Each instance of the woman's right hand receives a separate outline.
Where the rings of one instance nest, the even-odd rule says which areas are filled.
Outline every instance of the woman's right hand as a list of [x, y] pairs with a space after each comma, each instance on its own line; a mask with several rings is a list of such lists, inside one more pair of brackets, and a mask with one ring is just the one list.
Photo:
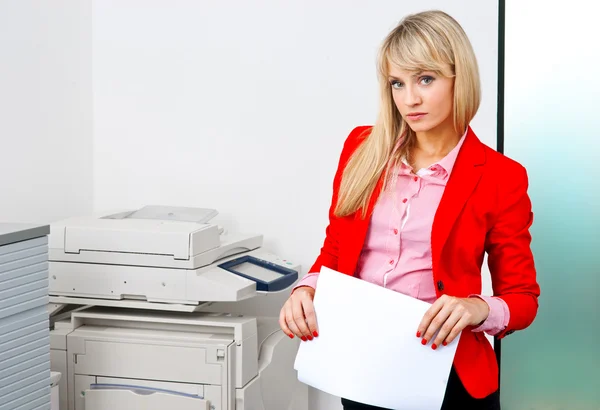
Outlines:
[[318, 336], [318, 332], [315, 313], [313, 303], [315, 289], [309, 286], [302, 286], [295, 290], [288, 299], [282, 308], [280, 313], [279, 322], [281, 328], [291, 339], [295, 335], [305, 341], [310, 340]]

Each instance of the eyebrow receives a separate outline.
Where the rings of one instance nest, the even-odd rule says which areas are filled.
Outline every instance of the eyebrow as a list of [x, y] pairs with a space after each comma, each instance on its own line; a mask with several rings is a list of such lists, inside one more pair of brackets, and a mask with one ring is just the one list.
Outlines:
[[[411, 75], [411, 78], [414, 78], [419, 76], [423, 74], [426, 71], [420, 71], [416, 73]], [[394, 76], [388, 75], [389, 79], [398, 80], [402, 80], [399, 78]]]

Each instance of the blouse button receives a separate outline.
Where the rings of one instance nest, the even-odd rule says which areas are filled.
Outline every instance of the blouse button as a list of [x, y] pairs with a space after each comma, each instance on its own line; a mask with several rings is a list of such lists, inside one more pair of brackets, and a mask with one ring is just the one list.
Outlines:
[[404, 203], [408, 202], [407, 201], [407, 198], [405, 198], [401, 201]]
[[394, 264], [394, 260], [393, 259], [389, 261], [389, 264], [392, 265]]
[[393, 229], [394, 234], [397, 235], [398, 234], [398, 230], [397, 229]]

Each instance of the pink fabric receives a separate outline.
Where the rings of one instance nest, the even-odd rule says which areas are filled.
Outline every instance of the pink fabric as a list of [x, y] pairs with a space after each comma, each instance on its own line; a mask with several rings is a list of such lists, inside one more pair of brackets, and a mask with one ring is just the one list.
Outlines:
[[[374, 209], [366, 239], [357, 265], [356, 276], [362, 279], [427, 302], [432, 303], [437, 299], [432, 271], [431, 234], [433, 219], [455, 162], [466, 135], [465, 134], [454, 149], [443, 159], [427, 168], [420, 169], [415, 175], [409, 165], [402, 163], [394, 174], [395, 179], [381, 196]], [[508, 325], [510, 313], [507, 305], [502, 299], [477, 295], [470, 296], [482, 298], [490, 308], [489, 316], [484, 323], [472, 331], [484, 331], [492, 336], [500, 332]], [[318, 273], [309, 273], [294, 287], [307, 286], [316, 288]]]

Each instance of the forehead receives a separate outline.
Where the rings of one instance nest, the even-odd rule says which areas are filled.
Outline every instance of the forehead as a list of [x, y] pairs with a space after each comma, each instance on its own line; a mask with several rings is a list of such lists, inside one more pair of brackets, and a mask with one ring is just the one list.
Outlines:
[[418, 75], [427, 70], [420, 70], [422, 69], [414, 70], [409, 70], [403, 69], [397, 66], [391, 64], [389, 65], [388, 66], [388, 76], [398, 78], [410, 78]]

